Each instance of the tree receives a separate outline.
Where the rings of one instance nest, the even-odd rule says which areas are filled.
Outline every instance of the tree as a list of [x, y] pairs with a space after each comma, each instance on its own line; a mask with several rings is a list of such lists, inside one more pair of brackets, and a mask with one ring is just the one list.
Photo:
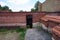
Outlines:
[[2, 6], [2, 10], [9, 10], [9, 7], [8, 6], [4, 6], [3, 8]]
[[3, 8], [0, 4], [0, 10], [7, 10], [12, 12], [11, 8], [10, 10], [8, 6], [3, 6]]
[[13, 12], [11, 11], [13, 10], [9, 9], [10, 12]]
[[35, 12], [35, 9], [33, 8], [32, 7], [31, 12]]
[[22, 10], [20, 10], [20, 12], [25, 12]]
[[35, 4], [34, 8], [31, 9], [31, 12], [37, 12], [38, 11], [38, 7], [40, 3], [38, 0]]
[[1, 4], [0, 6], [0, 10], [2, 10]]
[[40, 3], [38, 0], [35, 5], [35, 10], [38, 11], [38, 7]]

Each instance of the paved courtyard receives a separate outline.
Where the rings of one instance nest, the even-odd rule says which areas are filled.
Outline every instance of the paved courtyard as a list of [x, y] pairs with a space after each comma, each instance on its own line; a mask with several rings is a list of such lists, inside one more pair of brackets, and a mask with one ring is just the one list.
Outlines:
[[28, 29], [25, 36], [25, 40], [52, 40], [51, 37], [52, 36], [48, 33], [42, 30], [38, 31], [37, 29]]

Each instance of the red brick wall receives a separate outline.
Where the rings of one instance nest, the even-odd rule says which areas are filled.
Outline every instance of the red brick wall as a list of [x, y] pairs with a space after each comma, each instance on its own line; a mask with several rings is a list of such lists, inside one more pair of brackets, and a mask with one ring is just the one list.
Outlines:
[[26, 25], [26, 15], [32, 15], [33, 21], [33, 23], [38, 22], [39, 22], [39, 18], [44, 15], [44, 13], [34, 12], [1, 12], [0, 15], [0, 24], [4, 24], [17, 23], [25, 23]]
[[48, 21], [48, 26], [52, 28], [53, 28], [53, 27], [58, 25], [58, 23], [52, 21]]
[[21, 15], [19, 16], [3, 16], [1, 17], [0, 15], [0, 24], [9, 23], [26, 23], [26, 17]]

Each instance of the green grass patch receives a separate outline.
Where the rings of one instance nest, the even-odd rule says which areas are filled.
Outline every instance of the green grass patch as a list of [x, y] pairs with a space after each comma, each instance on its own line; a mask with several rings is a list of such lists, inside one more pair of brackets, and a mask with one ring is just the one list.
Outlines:
[[9, 30], [5, 29], [0, 29], [0, 32], [7, 32]]
[[19, 28], [15, 30], [16, 32], [20, 33], [20, 40], [24, 40], [26, 32], [27, 29], [21, 28]]
[[3, 33], [1, 34], [6, 33], [12, 32], [10, 33], [16, 32], [20, 34], [19, 37], [20, 35], [19, 40], [24, 40], [26, 31], [28, 29], [21, 28], [17, 28], [15, 29], [10, 29], [12, 30], [4, 29], [0, 29], [0, 33]]
[[21, 32], [20, 35], [20, 40], [24, 40], [26, 31], [25, 32]]
[[16, 32], [23, 32], [27, 30], [23, 28], [22, 28], [18, 28], [17, 27]]

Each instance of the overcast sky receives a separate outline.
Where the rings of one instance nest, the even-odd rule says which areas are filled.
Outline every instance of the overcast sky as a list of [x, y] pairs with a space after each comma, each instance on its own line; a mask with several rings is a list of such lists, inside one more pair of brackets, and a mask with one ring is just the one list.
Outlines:
[[[33, 9], [35, 4], [37, 2], [35, 1], [39, 1], [37, 0], [0, 0], [0, 5], [5, 6], [5, 5], [9, 7], [9, 9], [11, 9], [13, 11], [21, 11], [19, 10], [30, 11], [32, 7]], [[46, 1], [44, 0], [39, 0], [41, 2]]]

